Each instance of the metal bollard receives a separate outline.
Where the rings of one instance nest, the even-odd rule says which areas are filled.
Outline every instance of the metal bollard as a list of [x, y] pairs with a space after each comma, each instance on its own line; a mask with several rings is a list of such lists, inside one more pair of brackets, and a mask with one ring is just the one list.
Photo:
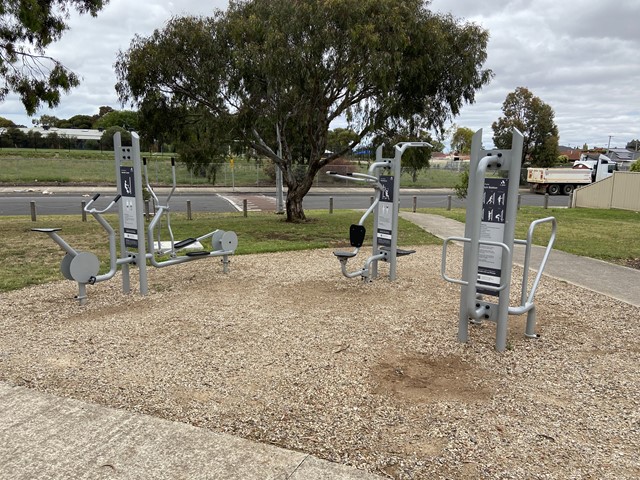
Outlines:
[[329, 197], [329, 214], [333, 214], [333, 208], [334, 204], [333, 201], [333, 197]]
[[452, 206], [452, 197], [453, 196], [449, 195], [447, 197], [447, 211], [450, 211]]
[[149, 200], [145, 200], [144, 203], [144, 214], [146, 219], [148, 220], [150, 217], [150, 204]]
[[415, 213], [417, 209], [417, 196], [413, 196], [413, 206], [412, 210], [414, 214]]
[[37, 217], [36, 212], [36, 203], [35, 201], [31, 201], [30, 204], [31, 217], [31, 221], [35, 222]]
[[573, 208], [573, 204], [574, 192], [571, 192], [569, 195], [568, 204], [568, 208]]
[[243, 199], [243, 216], [246, 217], [248, 216], [248, 203], [247, 199]]
[[372, 196], [370, 196], [370, 205], [372, 205], [374, 201], [374, 197]]
[[86, 203], [87, 202], [83, 201], [81, 203], [81, 208], [82, 222], [86, 222], [87, 221], [86, 210], [85, 212]]
[[192, 216], [191, 201], [189, 200], [188, 199], [186, 203], [187, 205], [187, 220], [192, 220]]
[[549, 198], [549, 194], [547, 193], [545, 193], [544, 202], [544, 209], [548, 209]]
[[521, 194], [518, 194], [517, 206], [517, 210], [520, 210], [521, 204], [521, 198], [522, 198]]

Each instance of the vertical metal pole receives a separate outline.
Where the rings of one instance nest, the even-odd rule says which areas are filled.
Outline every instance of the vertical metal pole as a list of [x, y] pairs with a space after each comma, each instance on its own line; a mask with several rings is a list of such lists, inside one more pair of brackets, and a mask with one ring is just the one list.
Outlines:
[[137, 264], [139, 271], [139, 279], [140, 293], [145, 296], [148, 292], [146, 246], [146, 236], [144, 216], [144, 206], [143, 193], [142, 172], [140, 150], [140, 140], [137, 132], [131, 132], [132, 144], [132, 157], [134, 169], [135, 195], [135, 199], [136, 219], [138, 235], [138, 253]]
[[246, 217], [248, 216], [248, 204], [247, 199], [243, 199], [243, 216]]
[[548, 209], [549, 198], [549, 194], [547, 193], [545, 193], [544, 200], [544, 209]]
[[450, 195], [448, 195], [447, 200], [447, 211], [450, 211], [452, 206], [452, 196]]
[[[458, 341], [467, 343], [468, 335], [470, 312], [468, 307], [470, 298], [475, 298], [475, 290], [477, 271], [477, 265], [473, 265], [469, 258], [472, 247], [469, 242], [464, 242], [463, 251], [463, 256], [462, 279], [469, 283], [469, 285], [462, 285], [461, 290], [458, 329]], [[465, 238], [471, 239], [473, 234], [475, 221], [480, 223], [481, 219], [473, 207], [473, 202], [481, 202], [482, 194], [476, 193], [476, 179], [477, 167], [481, 157], [482, 143], [482, 128], [472, 136], [472, 145], [470, 156], [469, 178], [465, 227]]]
[[87, 221], [86, 210], [85, 212], [86, 203], [87, 202], [83, 201], [81, 203], [81, 210], [82, 222], [86, 222]]
[[[114, 134], [115, 171], [117, 188], [117, 193], [121, 195], [123, 191], [120, 170], [122, 164], [123, 156], [123, 151], [121, 141], [121, 135], [119, 131]], [[123, 259], [128, 255], [124, 234], [124, 201], [120, 201], [117, 205], [118, 207], [119, 225], [118, 229], [120, 242], [120, 254]], [[121, 271], [122, 271], [122, 287], [123, 293], [130, 293], [130, 268], [128, 263], [123, 263]]]
[[36, 202], [34, 201], [30, 201], [30, 207], [31, 221], [35, 222], [37, 218], [36, 211]]
[[329, 197], [329, 214], [333, 214], [333, 197]]
[[397, 250], [398, 228], [399, 205], [401, 172], [401, 160], [403, 152], [401, 149], [396, 146], [392, 169], [394, 178], [393, 187], [393, 199], [392, 206], [393, 210], [392, 215], [392, 231], [391, 248], [389, 254], [390, 258], [389, 259], [389, 278], [392, 282], [396, 279], [397, 267]]
[[372, 205], [374, 201], [374, 197], [372, 196], [370, 196], [370, 205]]
[[[372, 255], [376, 255], [379, 253], [378, 242], [378, 235], [377, 235], [379, 223], [379, 204], [378, 208], [373, 211], [373, 227], [372, 250]], [[369, 279], [374, 279], [377, 277], [378, 267], [378, 261], [376, 260], [370, 263], [370, 272]], [[382, 162], [383, 145], [379, 145], [376, 150], [376, 162]], [[379, 180], [380, 176], [380, 167], [375, 170], [375, 175]], [[375, 197], [370, 197], [370, 206], [373, 202]], [[375, 192], [379, 195], [381, 192]]]
[[521, 204], [521, 198], [522, 198], [521, 194], [518, 194], [517, 205], [517, 210], [520, 210]]
[[413, 196], [413, 205], [412, 209], [413, 213], [415, 213], [417, 209], [417, 196]]
[[145, 218], [148, 220], [150, 216], [150, 202], [149, 200], [145, 200], [144, 205], [145, 214]]
[[188, 220], [192, 220], [192, 216], [191, 201], [189, 200], [187, 200], [187, 218]]
[[568, 208], [573, 208], [573, 204], [574, 192], [571, 192], [569, 196], [568, 203]]
[[496, 333], [496, 349], [499, 351], [505, 351], [506, 345], [510, 296], [510, 287], [513, 263], [512, 259], [513, 255], [513, 248], [515, 236], [515, 226], [517, 214], [517, 203], [524, 137], [518, 130], [514, 128], [512, 138], [512, 146], [510, 154], [509, 175], [509, 187], [507, 193], [504, 236], [502, 241], [509, 248], [509, 252], [502, 252], [501, 272], [502, 282], [507, 285], [499, 294], [498, 313]]

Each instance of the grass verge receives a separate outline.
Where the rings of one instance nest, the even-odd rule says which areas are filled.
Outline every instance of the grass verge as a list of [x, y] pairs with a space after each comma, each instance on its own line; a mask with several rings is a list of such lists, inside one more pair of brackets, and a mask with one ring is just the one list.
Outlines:
[[[600, 259], [614, 263], [625, 264], [629, 261], [640, 257], [640, 238], [638, 234], [640, 225], [640, 212], [618, 210], [549, 208], [526, 206], [519, 210], [516, 223], [516, 238], [525, 239], [531, 221], [550, 216], [556, 217], [558, 227], [554, 248], [573, 254]], [[463, 222], [465, 221], [465, 209], [460, 209], [417, 209], [422, 213], [436, 214]], [[549, 239], [550, 229], [547, 225], [541, 225], [536, 231], [533, 242], [539, 245], [546, 245]]]
[[[171, 217], [172, 230], [176, 241], [186, 238], [199, 236], [217, 229], [237, 232], [239, 242], [236, 255], [282, 251], [324, 248], [341, 248], [349, 246], [349, 226], [360, 218], [361, 213], [345, 210], [332, 213], [317, 211], [306, 211], [310, 221], [304, 224], [293, 224], [285, 222], [283, 217], [270, 213], [250, 213], [246, 218], [239, 214], [196, 214], [188, 221], [185, 214], [174, 213]], [[60, 272], [60, 263], [65, 253], [46, 234], [31, 232], [31, 228], [63, 228], [59, 234], [76, 250], [95, 253], [101, 260], [101, 272], [108, 271], [108, 241], [106, 233], [91, 216], [85, 224], [76, 217], [66, 215], [61, 216], [39, 216], [37, 222], [32, 222], [26, 217], [5, 217], [1, 218], [4, 247], [0, 253], [0, 292], [18, 289], [29, 285], [40, 284], [63, 278]], [[408, 221], [399, 218], [399, 246], [438, 244], [442, 242]], [[105, 216], [116, 229], [117, 215]], [[366, 225], [370, 246], [372, 226], [370, 222]], [[168, 240], [167, 231], [162, 230], [162, 240]]]

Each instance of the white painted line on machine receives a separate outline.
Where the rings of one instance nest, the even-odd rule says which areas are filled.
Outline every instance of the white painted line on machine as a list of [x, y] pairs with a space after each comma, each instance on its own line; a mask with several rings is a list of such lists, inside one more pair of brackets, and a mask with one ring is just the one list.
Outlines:
[[[158, 250], [171, 250], [171, 241], [163, 241], [159, 242], [155, 241], [154, 244], [154, 248]], [[197, 241], [193, 243], [188, 245], [183, 249], [192, 250], [203, 250], [204, 248], [200, 242]]]

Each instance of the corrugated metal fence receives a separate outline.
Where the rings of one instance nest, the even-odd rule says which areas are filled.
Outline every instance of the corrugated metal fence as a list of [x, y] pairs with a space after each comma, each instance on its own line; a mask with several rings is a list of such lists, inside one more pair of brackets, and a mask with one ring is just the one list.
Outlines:
[[640, 211], [640, 172], [615, 172], [612, 176], [592, 184], [576, 189], [573, 196], [573, 207], [596, 208], [607, 209], [611, 208], [636, 211]]

